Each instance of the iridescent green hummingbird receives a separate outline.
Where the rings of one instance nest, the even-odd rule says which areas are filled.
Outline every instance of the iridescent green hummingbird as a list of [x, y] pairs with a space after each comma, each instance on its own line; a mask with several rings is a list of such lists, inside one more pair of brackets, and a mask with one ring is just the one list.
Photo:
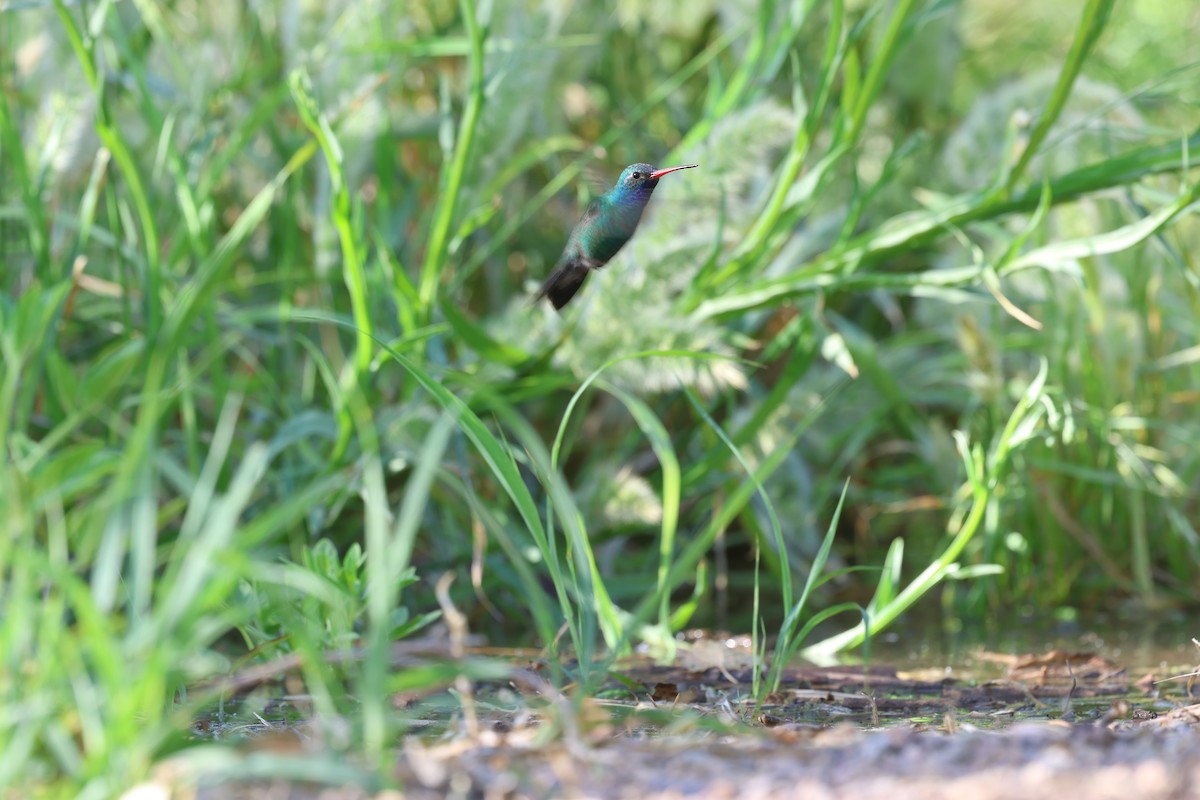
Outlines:
[[636, 163], [625, 168], [614, 187], [591, 203], [571, 233], [565, 248], [556, 265], [543, 284], [534, 302], [548, 296], [555, 309], [562, 309], [580, 289], [591, 270], [601, 268], [610, 261], [633, 235], [640, 221], [643, 212], [660, 178], [669, 173], [699, 166], [694, 164], [658, 169], [646, 163]]

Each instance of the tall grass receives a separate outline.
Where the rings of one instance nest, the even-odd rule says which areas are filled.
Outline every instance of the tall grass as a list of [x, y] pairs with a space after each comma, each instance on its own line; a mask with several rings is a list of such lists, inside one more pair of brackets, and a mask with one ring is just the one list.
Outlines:
[[[392, 694], [505, 674], [506, 666], [461, 655], [462, 624], [492, 641], [544, 647], [554, 680], [588, 694], [637, 640], [668, 656], [687, 623], [772, 633], [771, 689], [795, 652], [826, 659], [892, 624], [934, 590], [959, 612], [1105, 602], [1116, 592], [1145, 606], [1196, 602], [1197, 350], [1196, 184], [1195, 37], [1173, 21], [1147, 33], [1168, 63], [1140, 61], [1123, 6], [1096, 0], [1061, 18], [1051, 75], [1022, 74], [1034, 33], [984, 43], [970, 19], [993, 4], [769, 2], [674, 20], [653, 3], [600, 7], [410, 0], [277, 8], [51, 2], [0, 5], [0, 160], [0, 426], [5, 450], [0, 495], [0, 785], [19, 795], [106, 797], [148, 777], [168, 756], [222, 776], [278, 774], [381, 787], [405, 720]], [[702, 168], [662, 182], [638, 236], [561, 317], [527, 302], [590, 193], [587, 170], [609, 182], [624, 162], [697, 160]], [[320, 748], [303, 761], [255, 758], [186, 737], [196, 714], [229, 699], [248, 661], [297, 674], [311, 698]], [[441, 604], [434, 587], [446, 573], [459, 578]], [[811, 643], [818, 621], [843, 627]], [[439, 642], [443, 613], [455, 641]]]

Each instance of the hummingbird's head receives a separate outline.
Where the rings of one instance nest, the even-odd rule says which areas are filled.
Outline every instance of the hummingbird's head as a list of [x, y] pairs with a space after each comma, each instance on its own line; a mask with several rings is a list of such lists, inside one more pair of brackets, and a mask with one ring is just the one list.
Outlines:
[[639, 194], [653, 190], [661, 177], [671, 172], [698, 166], [694, 164], [658, 169], [647, 163], [636, 163], [625, 168], [618, 179], [617, 185], [622, 191], [633, 192]]

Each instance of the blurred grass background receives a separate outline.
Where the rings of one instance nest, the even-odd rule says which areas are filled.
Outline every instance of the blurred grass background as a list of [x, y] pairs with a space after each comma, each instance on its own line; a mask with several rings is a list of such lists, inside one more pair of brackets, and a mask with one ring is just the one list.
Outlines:
[[[1200, 274], [1194, 154], [1200, 147], [1200, 8], [1179, 2], [676, 2], [558, 3], [542, 0], [199, 3], [0, 1], [0, 423], [5, 449], [0, 494], [0, 784], [99, 798], [141, 779], [167, 754], [205, 750], [183, 736], [197, 711], [223, 694], [210, 682], [251, 662], [295, 656], [319, 719], [350, 721], [327, 739], [326, 779], [378, 782], [403, 721], [385, 698], [403, 688], [496, 673], [489, 662], [441, 660], [425, 671], [393, 668], [390, 645], [440, 618], [434, 585], [448, 571], [468, 627], [494, 644], [534, 645], [581, 658], [562, 678], [596, 686], [607, 658], [642, 640], [666, 653], [685, 624], [768, 633], [777, 664], [802, 645], [825, 657], [888, 625], [921, 598], [958, 616], [1196, 605], [1200, 471]], [[562, 316], [527, 302], [586, 203], [632, 161], [702, 164], [662, 182], [637, 237]], [[810, 643], [811, 624], [839, 612], [840, 630]], [[354, 645], [362, 656], [347, 665], [326, 657]]]

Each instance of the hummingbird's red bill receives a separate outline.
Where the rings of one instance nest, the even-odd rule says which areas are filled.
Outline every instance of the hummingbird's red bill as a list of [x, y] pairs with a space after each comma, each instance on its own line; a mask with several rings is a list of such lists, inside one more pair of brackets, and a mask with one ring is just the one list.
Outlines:
[[669, 173], [680, 170], [699, 167], [697, 163], [688, 165], [677, 166], [656, 170], [649, 175], [649, 179], [656, 180]]

